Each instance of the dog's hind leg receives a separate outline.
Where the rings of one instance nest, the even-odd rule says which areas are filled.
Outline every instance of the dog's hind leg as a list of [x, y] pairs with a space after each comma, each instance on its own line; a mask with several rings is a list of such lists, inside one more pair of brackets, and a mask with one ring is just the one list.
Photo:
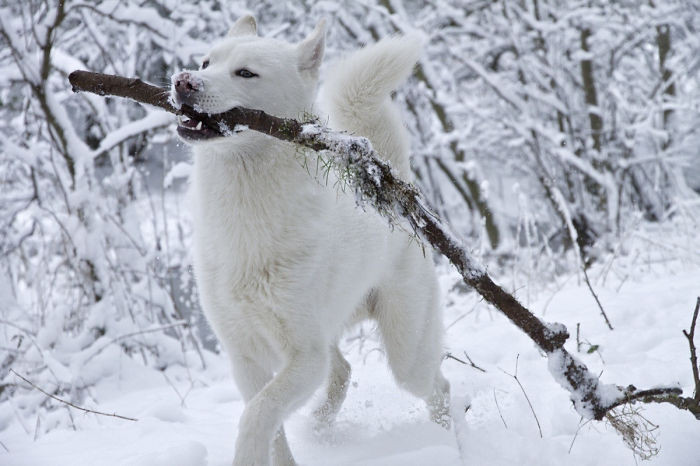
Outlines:
[[240, 419], [234, 466], [267, 466], [270, 461], [270, 445], [273, 441], [278, 442], [283, 436], [277, 434], [284, 420], [295, 408], [306, 400], [321, 382], [328, 363], [328, 346], [308, 340], [286, 348], [287, 358], [283, 367], [248, 403]]
[[313, 413], [317, 423], [317, 429], [325, 427], [332, 423], [341, 407], [347, 393], [351, 372], [351, 366], [344, 357], [337, 346], [333, 345], [331, 349], [331, 368], [328, 380], [326, 399]]
[[450, 415], [450, 387], [449, 383], [439, 368], [434, 379], [433, 389], [429, 397], [425, 399], [430, 411], [431, 420], [444, 428], [449, 429], [451, 420]]
[[[271, 371], [265, 369], [248, 357], [237, 355], [232, 355], [233, 370], [234, 378], [246, 404], [256, 395], [260, 392], [265, 385], [272, 379], [272, 375]], [[275, 466], [296, 466], [286, 438], [284, 427], [281, 425], [273, 439], [272, 444], [272, 464]]]
[[449, 400], [450, 394], [449, 383], [444, 377], [440, 369], [442, 358], [442, 339], [443, 329], [441, 315], [438, 305], [438, 288], [431, 268], [421, 263], [422, 257], [407, 257], [403, 267], [397, 268], [396, 273], [377, 289], [372, 315], [376, 319], [383, 341], [390, 367], [398, 384], [408, 391], [426, 401], [433, 421], [446, 428], [450, 426], [449, 409]]

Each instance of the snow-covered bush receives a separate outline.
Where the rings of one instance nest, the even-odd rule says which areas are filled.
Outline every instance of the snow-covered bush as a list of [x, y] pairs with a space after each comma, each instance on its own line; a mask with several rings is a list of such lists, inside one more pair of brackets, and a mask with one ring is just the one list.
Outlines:
[[187, 302], [188, 260], [187, 240], [189, 227], [177, 204], [179, 198], [164, 191], [162, 178], [148, 172], [162, 168], [164, 162], [142, 163], [145, 158], [160, 159], [172, 141], [169, 116], [125, 101], [73, 94], [65, 76], [74, 69], [97, 69], [127, 75], [137, 75], [162, 82], [171, 70], [183, 65], [179, 57], [168, 50], [181, 46], [175, 33], [181, 28], [161, 5], [108, 1], [92, 3], [62, 2], [17, 2], [0, 10], [1, 69], [5, 83], [1, 90], [2, 182], [0, 253], [3, 278], [7, 281], [0, 310], [0, 344], [7, 355], [0, 361], [1, 398], [15, 397], [17, 408], [32, 412], [38, 405], [51, 406], [53, 401], [20, 388], [21, 381], [8, 370], [15, 369], [58, 396], [82, 402], [97, 379], [119, 371], [118, 354], [126, 354], [153, 368], [175, 364], [202, 364], [200, 340], [195, 330], [196, 317]]

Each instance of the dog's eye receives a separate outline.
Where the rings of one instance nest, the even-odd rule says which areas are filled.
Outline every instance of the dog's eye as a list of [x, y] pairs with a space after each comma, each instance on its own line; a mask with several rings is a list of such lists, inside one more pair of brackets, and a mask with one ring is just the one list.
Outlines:
[[259, 75], [248, 70], [249, 69], [242, 68], [235, 71], [235, 75], [238, 76], [245, 78], [249, 78], [258, 77]]
[[202, 62], [201, 69], [206, 69], [209, 65], [210, 61], [211, 60], [207, 59]]

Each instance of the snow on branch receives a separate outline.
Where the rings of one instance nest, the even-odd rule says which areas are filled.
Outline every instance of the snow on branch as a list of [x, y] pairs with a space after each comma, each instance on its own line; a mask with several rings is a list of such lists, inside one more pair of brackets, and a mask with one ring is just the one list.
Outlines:
[[564, 347], [569, 335], [564, 324], [543, 322], [490, 278], [483, 267], [471, 258], [466, 249], [432, 212], [425, 198], [415, 186], [398, 178], [387, 163], [380, 160], [367, 139], [333, 131], [315, 121], [305, 123], [292, 119], [277, 118], [260, 110], [237, 108], [218, 114], [203, 114], [186, 105], [177, 108], [169, 101], [169, 90], [147, 84], [140, 80], [76, 70], [68, 76], [73, 90], [124, 97], [161, 108], [171, 113], [188, 117], [223, 135], [227, 134], [243, 126], [279, 139], [321, 152], [354, 190], [360, 203], [369, 204], [392, 223], [406, 223], [415, 234], [447, 258], [458, 270], [464, 281], [520, 328], [547, 356], [551, 373], [557, 382], [571, 394], [571, 398], [578, 413], [586, 419], [602, 420], [615, 407], [639, 401], [647, 403], [665, 402], [691, 412], [700, 420], [700, 402], [696, 399], [682, 396], [682, 390], [677, 387], [659, 387], [641, 391], [631, 385], [625, 388], [611, 384], [603, 384], [583, 363], [572, 356]]

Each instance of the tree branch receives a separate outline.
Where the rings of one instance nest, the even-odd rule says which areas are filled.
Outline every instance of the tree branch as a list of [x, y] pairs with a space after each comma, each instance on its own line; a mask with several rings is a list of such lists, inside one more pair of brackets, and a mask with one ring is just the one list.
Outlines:
[[466, 249], [431, 211], [427, 202], [417, 188], [395, 176], [388, 164], [380, 160], [367, 139], [332, 131], [317, 122], [303, 122], [276, 117], [259, 110], [236, 108], [220, 114], [202, 114], [185, 105], [177, 109], [169, 100], [169, 90], [146, 84], [140, 80], [75, 70], [68, 76], [74, 91], [85, 91], [123, 97], [159, 107], [174, 114], [186, 116], [225, 136], [241, 125], [256, 131], [318, 151], [340, 172], [355, 191], [359, 203], [372, 206], [391, 223], [404, 222], [420, 238], [442, 254], [457, 268], [465, 283], [472, 287], [487, 301], [499, 310], [529, 337], [547, 356], [551, 373], [560, 385], [569, 391], [576, 410], [585, 418], [600, 420], [614, 407], [636, 401], [649, 402], [671, 402], [680, 409], [690, 410], [700, 420], [700, 406], [696, 399], [679, 397], [681, 390], [676, 387], [639, 390], [632, 386], [625, 388], [602, 383], [584, 364], [573, 357], [563, 346], [570, 335], [564, 325], [557, 323], [545, 323], [523, 306], [510, 294], [493, 282], [483, 267], [470, 257]]
[[12, 369], [10, 369], [10, 373], [11, 372], [25, 382], [35, 389], [47, 396], [55, 400], [65, 404], [70, 407], [86, 412], [104, 416], [113, 417], [126, 420], [133, 421], [137, 421], [137, 419], [129, 417], [119, 415], [115, 413], [106, 413], [85, 408], [76, 405], [60, 398], [45, 391]]
[[698, 361], [694, 342], [695, 330], [700, 309], [700, 297], [698, 297], [696, 303], [689, 331], [683, 330], [683, 333], [688, 340], [690, 353], [690, 361], [692, 366], [692, 370], [694, 383], [694, 399], [696, 402], [700, 402], [700, 368], [698, 365]]

